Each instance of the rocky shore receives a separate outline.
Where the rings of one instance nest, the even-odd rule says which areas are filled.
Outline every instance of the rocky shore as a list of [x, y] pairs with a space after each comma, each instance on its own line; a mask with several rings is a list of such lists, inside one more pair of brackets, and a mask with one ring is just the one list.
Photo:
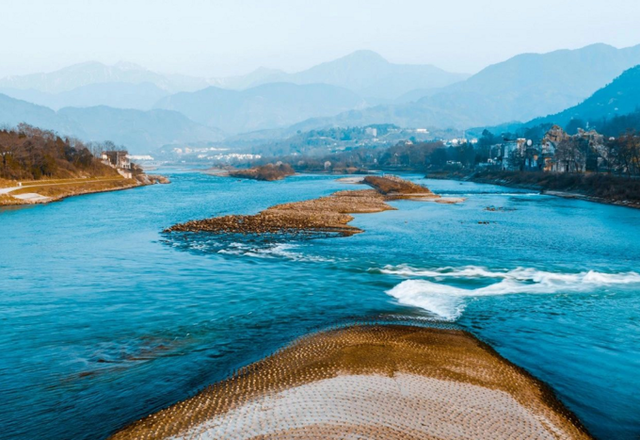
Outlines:
[[409, 198], [413, 198], [417, 196], [435, 199], [439, 197], [426, 188], [396, 177], [377, 177], [367, 176], [363, 182], [375, 188], [368, 190], [346, 191], [337, 192], [329, 196], [316, 199], [273, 206], [255, 215], [231, 215], [187, 222], [170, 227], [164, 232], [202, 232], [256, 234], [291, 234], [336, 233], [342, 235], [351, 235], [363, 231], [347, 224], [354, 219], [350, 214], [371, 213], [395, 209], [385, 201]]
[[364, 325], [337, 329], [305, 337], [273, 355], [246, 367], [230, 378], [209, 387], [195, 396], [134, 423], [114, 435], [111, 440], [166, 439], [340, 439], [347, 438], [370, 439], [508, 439], [519, 438], [552, 439], [588, 439], [592, 438], [573, 414], [562, 405], [547, 386], [500, 356], [489, 347], [464, 331], [399, 325]]
[[143, 174], [136, 176], [136, 180], [142, 185], [165, 184], [171, 183], [167, 177], [160, 175]]

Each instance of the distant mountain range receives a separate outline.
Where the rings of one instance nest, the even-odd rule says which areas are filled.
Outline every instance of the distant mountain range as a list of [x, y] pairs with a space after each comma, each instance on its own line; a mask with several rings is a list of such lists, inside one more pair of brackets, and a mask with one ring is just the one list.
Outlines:
[[391, 63], [378, 54], [372, 51], [361, 50], [333, 61], [323, 63], [300, 72], [291, 74], [275, 70], [260, 69], [245, 77], [239, 77], [229, 84], [237, 88], [246, 88], [268, 83], [283, 82], [298, 84], [328, 84], [351, 90], [366, 98], [374, 98], [392, 100], [416, 89], [437, 89], [464, 80], [470, 76], [466, 74], [451, 73], [431, 65], [408, 65]]
[[0, 78], [0, 92], [11, 97], [57, 110], [69, 107], [82, 107], [107, 106], [115, 108], [142, 110], [159, 109], [177, 110], [196, 122], [231, 133], [282, 127], [313, 118], [332, 116], [346, 111], [362, 109], [375, 103], [391, 101], [395, 97], [417, 88], [435, 89], [464, 79], [469, 75], [449, 73], [430, 65], [394, 65], [372, 51], [359, 51], [344, 57], [292, 74], [272, 69], [261, 68], [247, 75], [225, 78], [199, 78], [180, 75], [163, 75], [129, 63], [120, 63], [110, 66], [95, 62], [82, 63], [53, 72]]
[[[546, 116], [535, 118], [527, 122], [509, 122], [492, 126], [481, 126], [470, 128], [467, 132], [477, 137], [486, 129], [495, 134], [506, 133], [514, 133], [524, 135], [527, 129], [536, 129], [552, 123], [566, 128], [573, 119], [579, 124], [574, 127], [587, 128], [587, 123], [599, 130], [603, 123], [608, 124], [619, 117], [628, 116], [633, 114], [640, 115], [640, 64], [627, 70], [608, 84], [598, 90], [588, 98], [576, 105], [557, 113]], [[623, 132], [633, 126], [617, 126], [612, 129], [620, 128]], [[624, 120], [619, 123], [624, 124]]]
[[[110, 140], [125, 144], [134, 151], [149, 151], [165, 144], [220, 140], [224, 136], [233, 136], [233, 141], [268, 139], [301, 131], [334, 126], [348, 127], [390, 123], [403, 127], [455, 129], [513, 123], [559, 112], [577, 105], [626, 70], [640, 63], [640, 45], [621, 50], [601, 43], [575, 50], [561, 50], [544, 54], [523, 54], [486, 68], [472, 76], [450, 73], [429, 65], [394, 65], [372, 51], [360, 51], [297, 73], [261, 68], [247, 75], [225, 78], [199, 78], [180, 75], [162, 75], [132, 64], [121, 63], [111, 66], [93, 62], [80, 64], [53, 72], [0, 79], [0, 103], [0, 124], [12, 125], [24, 122], [91, 140]], [[637, 96], [631, 93], [625, 106], [636, 106]], [[609, 112], [625, 107], [620, 101], [616, 107], [605, 106]], [[623, 83], [618, 93], [633, 86], [630, 81]]]
[[183, 92], [163, 98], [156, 104], [155, 108], [178, 111], [195, 121], [208, 126], [224, 127], [226, 132], [235, 133], [288, 126], [312, 117], [335, 115], [348, 109], [363, 108], [368, 104], [360, 96], [347, 89], [325, 84], [298, 85], [289, 83], [271, 83], [240, 91], [228, 90], [212, 87], [192, 93]]
[[166, 144], [205, 141], [217, 141], [223, 138], [222, 133], [216, 129], [197, 124], [178, 112], [163, 110], [144, 111], [119, 109], [102, 106], [83, 108], [66, 107], [56, 112], [46, 107], [36, 105], [0, 94], [0, 121], [5, 125], [14, 126], [23, 122], [45, 129], [54, 130], [63, 135], [74, 136], [86, 141], [99, 141], [110, 140], [119, 145], [124, 145], [133, 153], [147, 152]]
[[117, 82], [105, 82], [85, 85], [70, 90], [56, 93], [51, 93], [33, 89], [0, 88], [0, 93], [36, 104], [46, 106], [56, 110], [65, 107], [87, 107], [103, 105], [119, 108], [145, 110], [151, 109], [156, 102], [162, 98], [169, 95], [169, 92], [150, 82], [135, 83]]
[[234, 90], [242, 90], [269, 83], [316, 84], [326, 84], [346, 88], [365, 97], [387, 99], [391, 100], [414, 89], [436, 89], [465, 79], [470, 75], [450, 73], [431, 65], [405, 65], [391, 63], [373, 51], [358, 51], [333, 61], [326, 62], [297, 73], [288, 73], [274, 69], [260, 68], [246, 75], [223, 78], [200, 78], [181, 75], [163, 75], [130, 63], [119, 63], [110, 66], [97, 62], [88, 62], [74, 65], [52, 72], [0, 78], [0, 89], [11, 95], [16, 90], [32, 90], [54, 94], [70, 91], [74, 89], [92, 84], [107, 83], [123, 83], [132, 84], [151, 83], [160, 89], [169, 93], [200, 90], [210, 86]]
[[73, 65], [50, 73], [38, 73], [19, 76], [10, 76], [0, 79], [0, 89], [32, 89], [49, 93], [60, 93], [91, 84], [108, 83], [127, 83], [131, 84], [150, 83], [154, 84], [159, 88], [171, 93], [179, 91], [192, 90], [197, 90], [208, 86], [209, 84], [205, 79], [176, 74], [166, 75], [154, 72], [132, 63], [121, 62], [114, 65], [107, 65], [93, 61]]
[[594, 93], [593, 95], [579, 104], [556, 114], [534, 119], [524, 125], [531, 126], [547, 123], [552, 123], [565, 126], [573, 119], [578, 119], [584, 121], [595, 121], [603, 119], [610, 119], [616, 116], [628, 114], [640, 110], [640, 64], [626, 71], [612, 82]]
[[406, 127], [446, 127], [463, 128], [486, 125], [493, 125], [509, 121], [525, 121], [541, 115], [552, 114], [579, 103], [627, 69], [640, 63], [640, 45], [631, 48], [619, 49], [603, 44], [598, 44], [575, 50], [562, 50], [544, 54], [523, 54], [486, 68], [464, 81], [431, 92], [414, 102], [377, 106], [357, 111], [351, 111], [332, 117], [306, 122], [307, 127], [368, 125], [378, 123], [391, 123]]

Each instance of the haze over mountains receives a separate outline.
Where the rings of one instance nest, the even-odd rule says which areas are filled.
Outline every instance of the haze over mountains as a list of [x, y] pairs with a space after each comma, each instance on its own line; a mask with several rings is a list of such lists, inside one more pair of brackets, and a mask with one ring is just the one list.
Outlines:
[[523, 54], [486, 68], [464, 81], [430, 92], [416, 101], [411, 103], [377, 106], [360, 111], [351, 111], [329, 119], [315, 121], [315, 125], [363, 125], [386, 122], [409, 127], [453, 127], [462, 129], [475, 126], [494, 125], [510, 121], [526, 121], [538, 116], [552, 114], [577, 104], [611, 81], [625, 70], [640, 63], [640, 45], [629, 48], [619, 49], [603, 44], [598, 44], [575, 50], [561, 50], [545, 54]]
[[627, 70], [612, 82], [594, 93], [593, 95], [579, 104], [556, 114], [534, 119], [524, 125], [531, 126], [547, 123], [552, 123], [564, 126], [574, 119], [586, 121], [595, 121], [605, 119], [610, 119], [618, 115], [629, 114], [640, 110], [640, 65]]
[[451, 73], [431, 65], [407, 65], [391, 63], [373, 51], [361, 50], [333, 61], [326, 62], [297, 73], [290, 74], [280, 71], [260, 69], [248, 75], [229, 82], [227, 86], [240, 89], [268, 83], [283, 82], [298, 84], [327, 84], [349, 89], [366, 98], [393, 100], [416, 89], [436, 89], [469, 78], [468, 74]]
[[168, 93], [191, 92], [213, 86], [225, 89], [242, 90], [269, 83], [316, 84], [326, 84], [346, 88], [365, 97], [383, 99], [393, 99], [415, 89], [432, 89], [442, 87], [465, 79], [470, 75], [447, 72], [432, 65], [405, 65], [391, 63], [373, 51], [358, 51], [339, 59], [321, 64], [297, 73], [288, 73], [274, 69], [260, 68], [246, 75], [224, 78], [200, 78], [181, 75], [163, 75], [131, 63], [118, 63], [111, 66], [96, 62], [82, 63], [48, 73], [40, 73], [21, 76], [11, 76], [0, 79], [0, 92], [10, 95], [19, 91], [34, 90], [51, 94], [57, 94], [92, 84], [109, 83], [143, 84], [149, 83]]
[[102, 82], [83, 85], [70, 90], [57, 93], [50, 93], [35, 89], [28, 89], [0, 88], [0, 92], [12, 97], [49, 107], [55, 110], [65, 107], [88, 107], [102, 105], [120, 108], [147, 110], [153, 107], [156, 102], [171, 93], [150, 82], [134, 83], [120, 82]]
[[208, 126], [225, 127], [225, 131], [232, 133], [244, 132], [288, 126], [309, 118], [320, 116], [331, 116], [350, 109], [367, 107], [367, 102], [355, 93], [347, 89], [325, 84], [316, 84], [300, 85], [288, 83], [270, 83], [241, 91], [229, 90], [213, 87], [190, 93], [185, 92], [172, 95], [160, 100], [155, 106], [157, 108], [178, 111], [195, 121]]
[[148, 82], [154, 84], [158, 87], [169, 92], [189, 90], [193, 91], [207, 86], [208, 82], [204, 79], [180, 75], [165, 75], [154, 72], [132, 63], [121, 62], [111, 66], [92, 61], [70, 66], [50, 73], [37, 73], [20, 76], [10, 76], [0, 79], [0, 89], [33, 89], [49, 93], [60, 93], [91, 84], [106, 83], [128, 83], [136, 84]]
[[117, 144], [126, 146], [133, 153], [148, 152], [162, 145], [184, 142], [211, 141], [220, 141], [224, 137], [218, 129], [197, 124], [178, 112], [163, 110], [142, 111], [129, 109], [120, 109], [103, 106], [84, 108], [67, 107], [56, 112], [46, 107], [33, 104], [0, 94], [0, 120], [3, 125], [14, 126], [23, 122], [45, 129], [54, 130], [65, 136], [73, 136], [88, 141], [100, 141], [111, 140]]
[[[111, 66], [94, 62], [84, 63], [49, 73], [0, 78], [0, 102], [0, 123], [13, 125], [24, 122], [88, 140], [109, 140], [124, 144], [133, 152], [149, 151], [165, 144], [218, 141], [222, 138], [256, 130], [272, 130], [272, 136], [278, 136], [284, 130], [306, 130], [330, 126], [360, 126], [378, 123], [391, 123], [405, 127], [465, 128], [500, 124], [511, 121], [524, 121], [560, 112], [583, 101], [629, 68], [640, 64], [640, 45], [624, 49], [598, 44], [575, 50], [561, 50], [545, 54], [523, 54], [486, 68], [472, 76], [447, 72], [431, 65], [404, 65], [391, 63], [372, 51], [360, 51], [297, 73], [262, 68], [243, 76], [224, 78], [199, 78], [182, 75], [162, 75], [133, 64], [121, 63]], [[617, 107], [621, 112], [636, 105], [638, 97], [634, 94], [629, 104]], [[633, 87], [633, 82], [625, 81], [621, 88]]]

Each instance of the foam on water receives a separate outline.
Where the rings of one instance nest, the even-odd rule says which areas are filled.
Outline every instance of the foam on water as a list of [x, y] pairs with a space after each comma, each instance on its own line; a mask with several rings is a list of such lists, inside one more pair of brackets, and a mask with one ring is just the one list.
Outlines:
[[336, 262], [336, 260], [332, 258], [316, 255], [307, 254], [300, 252], [294, 251], [301, 246], [297, 245], [284, 243], [282, 243], [264, 251], [267, 253], [279, 257], [281, 257], [295, 261], [325, 262]]
[[223, 254], [238, 255], [259, 258], [279, 258], [293, 261], [312, 262], [326, 262], [331, 263], [336, 261], [335, 259], [321, 256], [308, 254], [295, 251], [301, 247], [299, 244], [285, 243], [279, 243], [261, 246], [249, 245], [242, 243], [232, 243], [227, 247], [216, 252]]
[[[458, 268], [448, 267], [432, 269], [418, 269], [404, 265], [369, 270], [374, 272], [398, 275], [408, 277], [424, 277], [433, 279], [411, 279], [403, 281], [387, 292], [391, 296], [397, 299], [399, 303], [422, 308], [436, 315], [443, 320], [454, 321], [460, 317], [465, 307], [465, 298], [514, 294], [542, 294], [588, 292], [614, 285], [640, 285], [640, 274], [635, 272], [613, 273], [606, 273], [591, 271], [576, 273], [558, 273], [538, 270], [533, 268], [518, 268], [510, 270], [492, 270], [483, 267], [467, 266]], [[443, 283], [443, 281], [466, 281], [486, 281], [496, 280], [495, 283], [475, 288], [464, 288]]]

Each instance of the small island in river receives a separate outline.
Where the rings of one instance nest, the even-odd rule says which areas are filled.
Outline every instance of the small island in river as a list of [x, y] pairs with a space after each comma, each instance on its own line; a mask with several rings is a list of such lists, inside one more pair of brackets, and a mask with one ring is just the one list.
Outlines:
[[364, 325], [336, 329], [305, 337], [273, 355], [246, 367], [230, 378], [207, 388], [195, 396], [134, 423], [114, 435], [111, 440], [166, 439], [332, 439], [355, 438], [413, 439], [588, 439], [592, 438], [573, 414], [562, 405], [547, 386], [500, 356], [491, 348], [468, 333], [458, 330], [429, 328], [401, 325]]
[[316, 199], [273, 206], [255, 215], [231, 215], [187, 222], [170, 227], [164, 232], [202, 232], [256, 234], [271, 234], [284, 233], [288, 234], [309, 233], [336, 233], [340, 235], [352, 235], [363, 230], [347, 224], [354, 219], [350, 214], [379, 212], [396, 209], [385, 202], [402, 199], [410, 199], [442, 202], [442, 198], [424, 187], [394, 176], [366, 176], [362, 182], [374, 188], [368, 190], [340, 191], [328, 196]]
[[272, 181], [281, 180], [296, 173], [290, 165], [279, 163], [281, 164], [268, 164], [251, 168], [245, 169], [230, 170], [227, 174], [231, 177], [235, 177], [265, 181]]

